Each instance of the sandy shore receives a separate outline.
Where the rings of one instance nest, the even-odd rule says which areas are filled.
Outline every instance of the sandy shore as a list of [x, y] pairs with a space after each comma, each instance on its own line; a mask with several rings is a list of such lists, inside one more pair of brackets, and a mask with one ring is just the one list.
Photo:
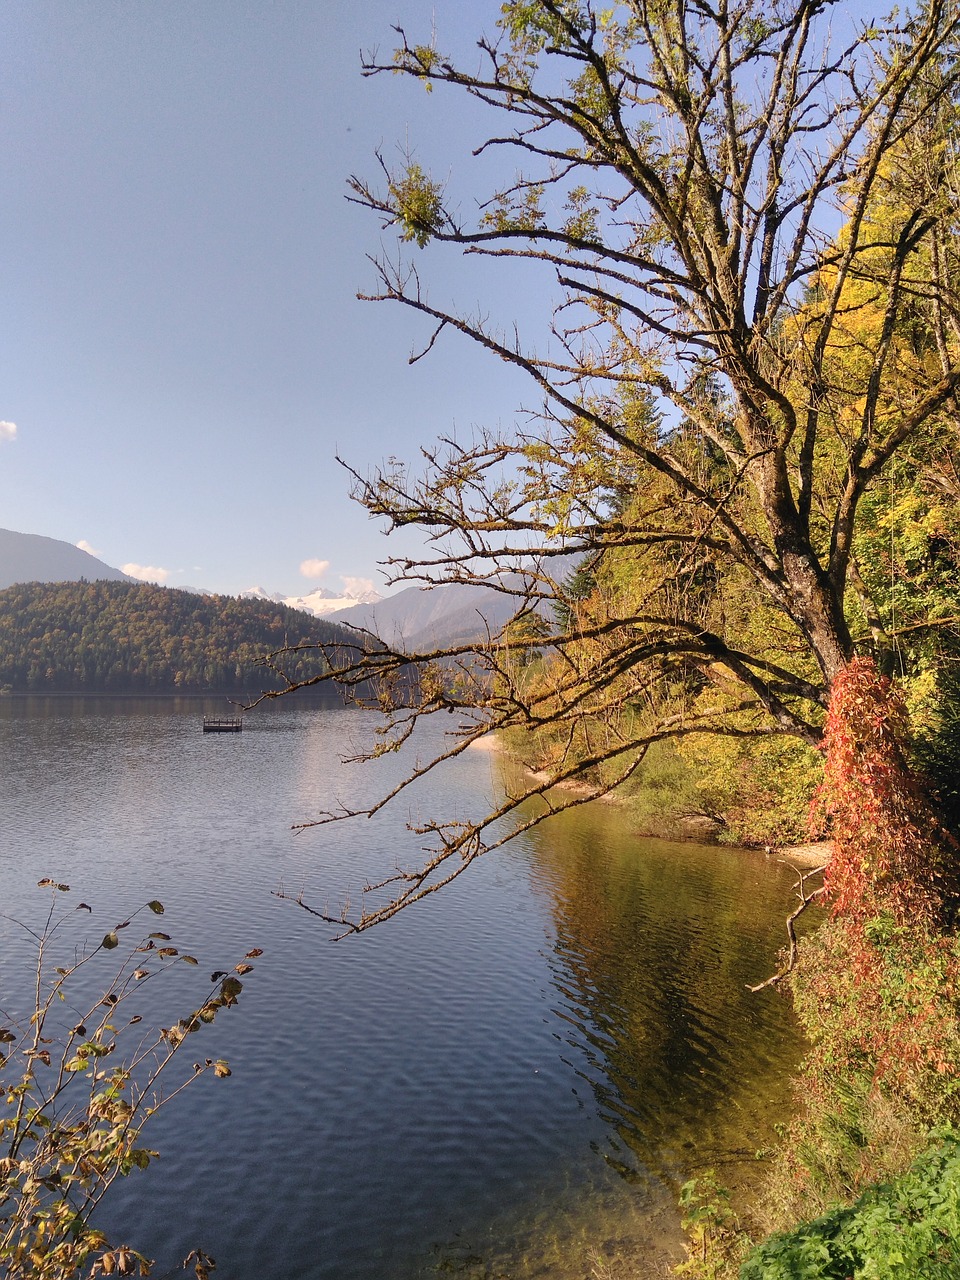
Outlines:
[[829, 863], [832, 853], [832, 844], [828, 841], [823, 841], [795, 846], [773, 847], [768, 850], [769, 854], [790, 865], [804, 869], [813, 869], [822, 867]]

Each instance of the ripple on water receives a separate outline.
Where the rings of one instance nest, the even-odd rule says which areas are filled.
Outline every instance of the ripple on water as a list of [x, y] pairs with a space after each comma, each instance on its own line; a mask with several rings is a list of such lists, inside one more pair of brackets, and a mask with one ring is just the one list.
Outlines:
[[[229, 1057], [235, 1074], [225, 1082], [204, 1078], [158, 1118], [153, 1136], [163, 1158], [118, 1189], [104, 1220], [169, 1265], [201, 1242], [234, 1280], [280, 1275], [308, 1280], [401, 1280], [458, 1268], [467, 1278], [499, 1273], [559, 1280], [586, 1273], [596, 1255], [640, 1269], [664, 1247], [676, 1247], [675, 1193], [679, 1182], [706, 1162], [727, 1169], [760, 1144], [786, 1106], [785, 1081], [798, 1047], [784, 1005], [776, 996], [747, 997], [743, 986], [770, 971], [791, 879], [753, 857], [636, 840], [611, 806], [585, 807], [533, 831], [476, 867], [447, 891], [370, 935], [333, 944], [315, 919], [270, 892], [280, 886], [335, 906], [363, 880], [416, 855], [419, 844], [389, 812], [363, 823], [291, 834], [290, 826], [350, 797], [362, 802], [401, 776], [410, 756], [388, 757], [374, 776], [337, 760], [341, 749], [356, 751], [370, 721], [358, 712], [270, 707], [239, 736], [199, 733], [200, 706], [187, 702], [0, 703], [0, 886], [5, 912], [36, 920], [36, 880], [47, 874], [67, 881], [94, 905], [91, 936], [117, 922], [132, 904], [157, 896], [167, 905], [164, 927], [202, 962], [201, 978], [263, 947], [240, 1003], [203, 1034], [204, 1054]], [[431, 807], [461, 814], [478, 813], [499, 786], [494, 755], [468, 753], [400, 806], [401, 818]], [[3, 1003], [29, 959], [25, 936], [1, 920]], [[184, 967], [176, 998], [194, 999]]]

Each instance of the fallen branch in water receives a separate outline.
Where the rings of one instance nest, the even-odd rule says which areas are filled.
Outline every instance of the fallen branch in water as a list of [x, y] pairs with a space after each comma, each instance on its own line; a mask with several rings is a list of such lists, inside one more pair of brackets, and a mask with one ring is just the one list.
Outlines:
[[787, 919], [785, 923], [789, 942], [789, 950], [786, 962], [779, 971], [763, 982], [754, 986], [747, 985], [747, 989], [754, 993], [778, 984], [794, 970], [798, 954], [798, 943], [794, 926], [795, 922], [810, 904], [825, 894], [827, 886], [823, 886], [809, 894], [806, 893], [806, 881], [813, 876], [824, 873], [824, 866], [804, 873], [790, 863], [791, 867], [798, 875], [797, 889], [800, 899], [800, 905]]

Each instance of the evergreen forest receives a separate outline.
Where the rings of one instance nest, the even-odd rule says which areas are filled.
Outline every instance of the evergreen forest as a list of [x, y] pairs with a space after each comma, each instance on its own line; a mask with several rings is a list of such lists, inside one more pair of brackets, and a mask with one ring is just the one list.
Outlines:
[[[253, 693], [281, 688], [284, 682], [257, 660], [279, 648], [319, 642], [333, 644], [350, 639], [343, 629], [281, 604], [216, 595], [203, 595], [146, 584], [104, 581], [17, 584], [0, 592], [0, 688], [13, 692], [199, 693], [208, 691]], [[315, 648], [285, 656], [287, 668], [305, 681], [326, 669], [326, 661]]]

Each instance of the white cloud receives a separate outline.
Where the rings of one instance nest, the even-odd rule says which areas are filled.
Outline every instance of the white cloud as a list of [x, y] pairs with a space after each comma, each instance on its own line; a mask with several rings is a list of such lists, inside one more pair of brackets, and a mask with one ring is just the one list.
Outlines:
[[16, 424], [6, 421], [0, 421], [0, 442], [15, 440], [17, 433], [17, 428]]
[[80, 539], [75, 546], [93, 556], [99, 556], [100, 552], [94, 549], [90, 543], [85, 539]]
[[374, 590], [374, 584], [372, 580], [365, 578], [340, 575], [346, 596], [358, 600], [361, 596]]
[[134, 563], [128, 563], [120, 566], [122, 571], [128, 575], [143, 581], [161, 584], [165, 583], [171, 572], [169, 569], [152, 566], [144, 566]]
[[303, 577], [310, 579], [319, 579], [324, 575], [329, 567], [330, 561], [313, 558], [302, 561], [300, 565], [300, 572]]

